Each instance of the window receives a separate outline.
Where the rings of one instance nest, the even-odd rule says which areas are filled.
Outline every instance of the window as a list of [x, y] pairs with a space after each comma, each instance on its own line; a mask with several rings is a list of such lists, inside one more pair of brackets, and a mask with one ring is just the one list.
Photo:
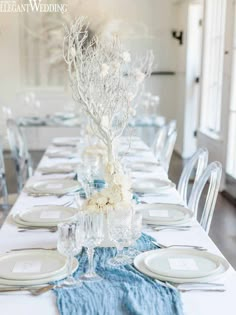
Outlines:
[[202, 87], [202, 104], [200, 124], [203, 131], [209, 133], [219, 136], [221, 129], [221, 111], [222, 89], [223, 74], [224, 52], [225, 21], [226, 19], [226, 6], [227, 0], [205, 0], [204, 38], [203, 55], [203, 65], [202, 74], [203, 78]]
[[227, 163], [226, 170], [228, 174], [235, 178], [236, 178], [236, 7], [235, 5], [234, 14], [234, 29], [233, 50], [233, 60], [231, 88], [230, 108], [229, 115], [229, 131], [228, 136], [227, 157]]

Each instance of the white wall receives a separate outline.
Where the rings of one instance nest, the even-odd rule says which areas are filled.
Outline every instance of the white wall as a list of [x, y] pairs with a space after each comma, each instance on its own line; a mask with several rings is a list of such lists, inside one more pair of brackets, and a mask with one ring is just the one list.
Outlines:
[[2, 111], [2, 106], [9, 104], [12, 104], [16, 92], [19, 88], [20, 82], [20, 72], [19, 53], [18, 18], [16, 14], [5, 13], [1, 13], [0, 20], [0, 135], [3, 136], [5, 135], [5, 126]]

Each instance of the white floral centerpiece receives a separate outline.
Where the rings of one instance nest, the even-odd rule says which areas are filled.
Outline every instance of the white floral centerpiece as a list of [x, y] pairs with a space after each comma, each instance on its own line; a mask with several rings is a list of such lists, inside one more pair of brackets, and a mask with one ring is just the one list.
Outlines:
[[88, 24], [86, 18], [80, 17], [67, 28], [64, 40], [64, 58], [67, 64], [70, 81], [74, 100], [88, 116], [93, 132], [103, 144], [106, 151], [105, 166], [105, 179], [108, 187], [102, 191], [94, 195], [86, 204], [88, 210], [95, 211], [106, 211], [114, 209], [118, 206], [130, 207], [132, 197], [130, 190], [130, 180], [124, 173], [120, 163], [114, 151], [114, 147], [117, 139], [121, 136], [131, 116], [134, 112], [134, 100], [141, 88], [143, 81], [150, 73], [153, 60], [153, 55], [150, 53], [142, 59], [134, 59], [129, 52], [123, 49], [117, 37], [107, 41], [102, 40], [95, 36], [88, 41], [89, 36], [88, 29]]
[[104, 189], [100, 192], [98, 192], [91, 197], [85, 204], [85, 208], [90, 211], [99, 212], [101, 211], [105, 213], [112, 210], [121, 209], [129, 209], [131, 204], [130, 204], [132, 197], [132, 193], [130, 192], [131, 188], [131, 183], [130, 179], [127, 175], [123, 174], [122, 170], [116, 171], [120, 166], [118, 163], [115, 168], [113, 163], [108, 163], [106, 166], [106, 170], [105, 177], [106, 181], [110, 183], [108, 187]]

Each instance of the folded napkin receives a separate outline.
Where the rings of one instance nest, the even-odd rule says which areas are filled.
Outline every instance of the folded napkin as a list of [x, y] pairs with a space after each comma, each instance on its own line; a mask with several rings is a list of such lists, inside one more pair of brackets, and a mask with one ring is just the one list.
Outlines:
[[[183, 315], [182, 305], [179, 293], [175, 290], [160, 285], [153, 279], [146, 276], [135, 269], [132, 265], [128, 265], [116, 267], [107, 265], [107, 260], [116, 254], [116, 248], [97, 248], [95, 253], [96, 271], [104, 280], [98, 281], [84, 282], [82, 286], [68, 289], [54, 289], [57, 299], [57, 303], [58, 309], [61, 315], [125, 315]], [[144, 233], [141, 238], [137, 241], [137, 247], [140, 251], [149, 250], [156, 248], [151, 241], [154, 239]], [[87, 256], [83, 250], [79, 257], [79, 268], [74, 277], [77, 278], [87, 270]]]

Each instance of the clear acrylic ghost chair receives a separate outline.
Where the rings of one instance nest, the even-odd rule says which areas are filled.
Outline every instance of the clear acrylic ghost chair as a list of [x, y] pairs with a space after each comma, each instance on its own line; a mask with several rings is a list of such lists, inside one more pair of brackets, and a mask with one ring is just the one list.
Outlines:
[[160, 157], [162, 152], [165, 145], [166, 140], [167, 136], [167, 131], [168, 133], [167, 126], [165, 125], [161, 127], [160, 127], [157, 132], [155, 136], [155, 138], [151, 147], [152, 150], [157, 160], [160, 160]]
[[196, 219], [199, 206], [199, 202], [204, 188], [207, 182], [209, 181], [208, 191], [205, 202], [202, 215], [200, 220], [200, 224], [207, 233], [209, 233], [211, 223], [215, 208], [217, 198], [220, 186], [221, 179], [222, 173], [222, 167], [221, 163], [217, 162], [211, 162], [207, 167], [199, 179], [194, 188], [191, 195], [189, 201], [188, 206], [193, 212]]
[[178, 185], [178, 191], [183, 200], [185, 204], [187, 204], [188, 198], [188, 193], [189, 181], [192, 174], [195, 168], [196, 168], [196, 172], [194, 178], [194, 182], [192, 190], [198, 181], [203, 172], [207, 166], [208, 162], [208, 150], [205, 148], [199, 148], [193, 155], [189, 160], [185, 166], [180, 177]]
[[177, 132], [175, 131], [170, 135], [168, 136], [165, 144], [163, 149], [161, 153], [160, 160], [161, 165], [162, 165], [167, 173], [168, 173], [170, 163], [177, 137]]
[[5, 209], [9, 209], [15, 202], [17, 198], [17, 194], [8, 194], [8, 192], [6, 180], [6, 175], [4, 159], [2, 147], [1, 142], [1, 138], [0, 141], [0, 208]]
[[22, 132], [15, 120], [11, 119], [7, 119], [7, 130], [9, 143], [12, 155], [13, 160], [14, 159], [16, 167], [17, 179], [18, 193], [22, 190], [23, 186], [28, 178], [28, 177], [32, 175], [33, 171], [31, 157], [28, 150], [27, 145]]
[[1, 196], [0, 201], [0, 206], [4, 208], [7, 207], [8, 203], [8, 195], [6, 179], [5, 168], [3, 153], [2, 146], [0, 142], [0, 192]]
[[167, 136], [170, 136], [175, 130], [176, 132], [176, 120], [171, 120], [167, 125]]

